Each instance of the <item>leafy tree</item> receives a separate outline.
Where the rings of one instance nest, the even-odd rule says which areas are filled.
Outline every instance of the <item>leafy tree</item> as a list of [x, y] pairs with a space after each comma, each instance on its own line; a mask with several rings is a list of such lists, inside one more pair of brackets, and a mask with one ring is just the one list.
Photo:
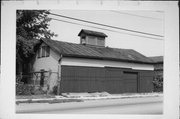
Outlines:
[[17, 61], [28, 62], [34, 53], [34, 46], [38, 41], [38, 39], [43, 38], [50, 38], [57, 35], [49, 30], [48, 29], [50, 20], [52, 19], [48, 18], [49, 12], [50, 11], [44, 10], [17, 10], [16, 13], [16, 59]]

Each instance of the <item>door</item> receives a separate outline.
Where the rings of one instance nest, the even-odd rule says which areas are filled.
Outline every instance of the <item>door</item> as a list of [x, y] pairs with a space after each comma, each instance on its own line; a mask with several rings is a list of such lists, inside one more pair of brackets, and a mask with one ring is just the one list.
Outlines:
[[105, 75], [104, 68], [98, 67], [92, 67], [74, 66], [62, 66], [62, 73], [61, 88], [61, 92], [100, 92], [104, 91], [103, 84], [103, 80], [105, 79]]
[[124, 86], [124, 92], [127, 93], [134, 93], [138, 92], [138, 73], [130, 72], [124, 72], [123, 76], [124, 78], [123, 82]]

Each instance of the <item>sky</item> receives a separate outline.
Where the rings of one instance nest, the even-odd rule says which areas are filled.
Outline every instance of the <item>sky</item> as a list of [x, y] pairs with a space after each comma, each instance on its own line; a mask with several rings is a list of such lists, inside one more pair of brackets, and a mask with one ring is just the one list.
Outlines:
[[[122, 11], [102, 10], [51, 10], [50, 12], [52, 13], [61, 15], [73, 18], [84, 20], [97, 23], [106, 25], [116, 27], [116, 28], [109, 27], [93, 24], [72, 19], [57, 16], [53, 15], [49, 15], [50, 18], [54, 18], [50, 21], [50, 24], [49, 29], [54, 32], [58, 35], [57, 37], [53, 37], [52, 39], [62, 41], [74, 43], [80, 43], [80, 38], [78, 37], [78, 33], [79, 33], [81, 29], [86, 29], [105, 33], [108, 37], [106, 39], [106, 46], [114, 48], [133, 49], [137, 51], [146, 56], [163, 56], [164, 54], [164, 49], [163, 51], [164, 43], [163, 37], [164, 35], [164, 21], [163, 17], [164, 17], [163, 13], [158, 11]], [[131, 32], [131, 30], [135, 31], [142, 32], [143, 34], [135, 32]], [[144, 34], [145, 33], [154, 34], [156, 35], [150, 35]], [[123, 30], [121, 29], [116, 29], [117, 27], [119, 28], [123, 28]], [[52, 20], [55, 19], [57, 20]], [[62, 21], [57, 21], [60, 20]], [[159, 36], [154, 36], [157, 35]]]

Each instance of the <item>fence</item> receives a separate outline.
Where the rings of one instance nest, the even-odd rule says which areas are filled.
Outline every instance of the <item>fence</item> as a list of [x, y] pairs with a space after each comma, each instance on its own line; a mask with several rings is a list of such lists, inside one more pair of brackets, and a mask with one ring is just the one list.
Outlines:
[[50, 91], [49, 90], [51, 78], [50, 77], [52, 74], [53, 73], [57, 74], [57, 72], [45, 71], [41, 71], [37, 72], [31, 72], [27, 74], [23, 74], [21, 73], [18, 75], [16, 75], [16, 84], [22, 84], [27, 86], [31, 86], [35, 88], [36, 89], [41, 89], [46, 92]]
[[[40, 85], [41, 78], [43, 80], [43, 84], [46, 85], [48, 82], [49, 74], [50, 73], [46, 71], [46, 72], [33, 72], [26, 74], [22, 74], [16, 75], [16, 82], [23, 82], [24, 84], [28, 84], [36, 86]], [[43, 73], [43, 75], [41, 74]]]

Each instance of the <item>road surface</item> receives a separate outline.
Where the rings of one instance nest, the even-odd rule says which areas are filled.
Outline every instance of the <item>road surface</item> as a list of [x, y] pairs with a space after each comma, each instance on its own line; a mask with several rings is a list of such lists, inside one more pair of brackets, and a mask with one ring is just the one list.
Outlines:
[[135, 98], [115, 99], [97, 100], [81, 102], [61, 103], [50, 104], [46, 103], [36, 103], [24, 104], [20, 104], [16, 106], [16, 112], [19, 113], [32, 113], [57, 114], [163, 114], [163, 98], [161, 97], [145, 97], [141, 98]]

